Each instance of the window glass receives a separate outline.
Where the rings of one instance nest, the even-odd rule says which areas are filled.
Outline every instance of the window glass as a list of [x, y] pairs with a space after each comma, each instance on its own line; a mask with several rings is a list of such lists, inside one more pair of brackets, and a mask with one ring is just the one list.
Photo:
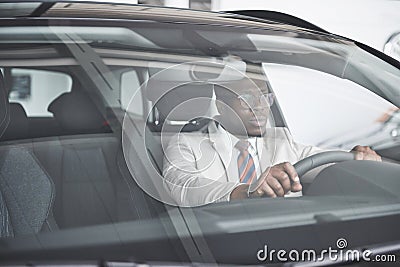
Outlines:
[[24, 108], [28, 117], [51, 117], [54, 115], [47, 110], [52, 101], [62, 94], [71, 91], [72, 84], [72, 80], [70, 76], [66, 74], [58, 72], [42, 70], [25, 69], [13, 68], [11, 71], [12, 79], [11, 88], [9, 96], [10, 103], [20, 103]]
[[27, 16], [29, 15], [37, 9], [41, 4], [41, 2], [33, 2], [29, 3], [25, 2], [26, 3], [17, 3], [19, 4], [11, 3], [1, 3], [0, 6], [0, 16]]
[[[122, 109], [136, 115], [143, 116], [143, 102], [144, 100], [142, 96], [142, 92], [140, 86], [140, 82], [136, 71], [131, 70], [133, 71], [125, 72], [121, 76], [121, 105]], [[133, 101], [133, 103], [129, 102]]]
[[360, 143], [378, 148], [387, 145], [393, 141], [390, 130], [385, 127], [390, 124], [389, 119], [396, 109], [394, 105], [356, 83], [325, 73], [310, 69], [295, 66], [272, 64], [264, 64], [264, 68], [275, 92], [288, 126], [296, 140], [305, 144], [310, 144], [323, 147], [350, 149]]
[[[0, 237], [31, 237], [32, 242], [10, 243], [6, 240], [0, 247], [8, 252], [16, 248], [38, 251], [38, 247], [53, 250], [88, 248], [109, 248], [110, 244], [120, 243], [128, 248], [138, 245], [140, 254], [143, 245], [161, 240], [168, 244], [161, 252], [169, 255], [171, 244], [186, 213], [197, 214], [187, 219], [190, 234], [212, 233], [224, 237], [226, 233], [242, 234], [246, 231], [261, 231], [283, 227], [293, 227], [317, 223], [317, 215], [329, 213], [342, 220], [376, 216], [379, 207], [388, 204], [386, 211], [392, 211], [398, 188], [389, 186], [391, 177], [383, 177], [378, 187], [371, 181], [359, 182], [360, 176], [352, 177], [355, 184], [375, 189], [350, 192], [355, 186], [344, 186], [335, 192], [323, 182], [314, 195], [286, 191], [288, 197], [300, 197], [292, 201], [279, 197], [274, 199], [248, 196], [270, 167], [286, 162], [293, 164], [318, 152], [327, 147], [347, 150], [357, 144], [394, 148], [398, 152], [399, 145], [387, 136], [387, 126], [392, 126], [395, 109], [384, 97], [397, 103], [399, 70], [368, 54], [359, 56], [371, 60], [360, 65], [354, 64], [350, 59], [358, 48], [350, 42], [281, 27], [275, 30], [223, 27], [206, 25], [149, 23], [142, 27], [138, 21], [125, 27], [108, 20], [91, 28], [88, 20], [84, 26], [18, 27], [13, 33], [7, 25], [0, 33], [9, 39], [0, 39], [0, 65], [10, 89], [10, 102], [20, 104], [28, 115], [15, 118], [12, 112], [10, 123], [1, 139], [0, 160], [0, 184], [4, 177], [26, 188], [11, 193], [0, 190], [6, 204], [15, 203], [9, 196], [16, 192], [24, 202], [25, 213], [9, 205], [6, 223], [14, 228]], [[231, 198], [233, 190], [243, 183], [247, 186], [242, 199]], [[25, 216], [36, 224], [29, 228], [14, 223]], [[391, 190], [391, 201], [381, 194]], [[163, 255], [156, 255], [157, 260], [170, 260]], [[376, 140], [383, 133], [384, 146]], [[49, 238], [36, 238], [44, 231]], [[176, 205], [194, 208], [177, 210]], [[187, 242], [187, 233], [179, 232]], [[175, 220], [173, 225], [168, 224], [168, 219]]]

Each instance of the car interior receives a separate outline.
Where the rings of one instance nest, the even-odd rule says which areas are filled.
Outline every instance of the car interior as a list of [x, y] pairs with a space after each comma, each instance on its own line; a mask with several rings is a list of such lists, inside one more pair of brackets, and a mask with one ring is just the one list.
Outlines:
[[[373, 77], [366, 79], [356, 66], [328, 47], [306, 48], [301, 44], [289, 44], [290, 53], [280, 51], [279, 42], [269, 45], [270, 52], [257, 52], [240, 49], [249, 43], [251, 38], [238, 37], [237, 47], [211, 43], [209, 33], [194, 34], [189, 31], [172, 31], [171, 38], [161, 39], [158, 31], [147, 33], [147, 28], [139, 28], [135, 31], [119, 29], [111, 35], [116, 44], [101, 43], [103, 32], [83, 27], [77, 32], [91, 40], [86, 43], [78, 39], [62, 43], [44, 26], [38, 34], [30, 36], [33, 46], [1, 44], [0, 100], [5, 104], [0, 107], [0, 189], [0, 210], [1, 214], [0, 237], [22, 237], [61, 230], [73, 237], [91, 235], [77, 229], [92, 226], [117, 227], [126, 222], [139, 222], [143, 228], [153, 219], [161, 221], [175, 212], [180, 215], [189, 213], [198, 218], [202, 235], [210, 234], [210, 248], [219, 253], [221, 262], [230, 262], [252, 252], [250, 246], [232, 256], [221, 243], [228, 242], [232, 236], [252, 232], [252, 236], [243, 236], [243, 242], [250, 244], [252, 237], [259, 241], [265, 237], [257, 232], [269, 227], [275, 229], [281, 225], [301, 225], [358, 219], [373, 212], [386, 215], [393, 211], [391, 204], [396, 205], [399, 182], [395, 178], [399, 168], [397, 164], [385, 162], [381, 165], [358, 162], [343, 162], [325, 169], [308, 188], [304, 198], [285, 200], [250, 199], [246, 202], [216, 203], [193, 209], [176, 208], [163, 190], [161, 176], [163, 164], [163, 146], [167, 145], [170, 137], [177, 132], [203, 132], [215, 112], [213, 83], [234, 83], [236, 78], [229, 75], [230, 67], [245, 72], [246, 68], [259, 69], [264, 59], [274, 63], [298, 65], [324, 71], [345, 78], [349, 77], [387, 99], [393, 92], [377, 87]], [[70, 86], [47, 101], [44, 115], [38, 115], [14, 99], [11, 94], [15, 87], [13, 76], [15, 69], [61, 73], [70, 77]], [[280, 127], [287, 126], [278, 101], [272, 108], [273, 126]], [[160, 254], [162, 260], [167, 254], [172, 260], [177, 253], [182, 259], [182, 247], [175, 245]], [[293, 240], [293, 244], [309, 245], [319, 237], [310, 238], [304, 232]], [[400, 159], [398, 145], [387, 151], [377, 151], [397, 162]], [[122, 99], [122, 88], [129, 88], [129, 101]], [[41, 34], [56, 44], [38, 43]], [[271, 235], [268, 240], [284, 246], [277, 235]], [[193, 61], [203, 61], [203, 64], [183, 64], [176, 70], [174, 66]], [[180, 49], [173, 46], [177, 39], [183, 40]], [[49, 82], [37, 88], [52, 88], [53, 84]], [[157, 238], [146, 242], [162, 246]], [[379, 185], [373, 180], [374, 176], [381, 176]], [[216, 241], [221, 232], [230, 234]], [[182, 225], [193, 225], [193, 221], [187, 220]], [[105, 27], [104, 31], [109, 34], [114, 29]], [[163, 229], [169, 236], [174, 229]], [[238, 244], [231, 244], [235, 251], [239, 251]], [[196, 41], [199, 49], [192, 53], [193, 48]], [[132, 233], [140, 242], [140, 233]], [[4, 36], [10, 36], [8, 32], [0, 32]], [[134, 46], [127, 47], [133, 39]], [[58, 34], [66, 29], [60, 27]], [[201, 79], [210, 81], [202, 84]], [[212, 51], [205, 49], [211, 45]], [[391, 83], [386, 88], [394, 88]], [[171, 47], [171, 51], [162, 51]], [[330, 59], [332, 66], [326, 63]], [[266, 78], [268, 86], [273, 89]]]
[[[9, 143], [2, 145], [2, 188], [4, 204], [9, 213], [9, 217], [4, 225], [11, 235], [34, 233], [47, 229], [67, 228], [80, 226], [111, 223], [119, 221], [150, 218], [156, 215], [153, 201], [138, 188], [130, 177], [129, 172], [124, 164], [120, 142], [97, 108], [83, 90], [76, 84], [70, 93], [63, 94], [52, 102], [49, 107], [49, 111], [53, 113], [57, 127], [50, 126], [57, 131], [50, 133], [56, 137], [48, 137], [49, 132], [45, 131], [44, 137], [33, 136], [34, 141], [25, 135], [40, 132], [35, 130], [20, 128], [19, 125], [32, 125], [37, 128], [36, 122], [28, 119], [19, 104], [11, 105], [8, 112], [3, 110], [5, 119], [9, 115], [10, 125], [3, 123], [3, 129], [5, 133], [2, 140]], [[3, 100], [8, 102], [7, 91], [2, 85]], [[25, 171], [28, 167], [22, 168], [19, 164], [29, 164], [29, 172]], [[30, 173], [39, 179], [28, 179]], [[17, 189], [23, 184], [26, 191]], [[7, 136], [12, 136], [14, 141], [9, 141]], [[20, 136], [21, 140], [15, 142], [16, 136]], [[18, 176], [21, 180], [11, 179]], [[44, 199], [35, 198], [42, 195]], [[161, 203], [155, 206], [162, 208]], [[20, 135], [13, 135], [16, 131]]]
[[[30, 162], [40, 175], [42, 182], [33, 180], [43, 185], [32, 185], [28, 180], [20, 183], [28, 183], [29, 187], [39, 187], [49, 198], [41, 201], [43, 208], [37, 219], [24, 219], [25, 223], [36, 222], [37, 226], [29, 226], [36, 232], [48, 229], [61, 229], [141, 219], [153, 218], [165, 211], [165, 205], [154, 199], [146, 193], [135, 182], [124, 158], [120, 133], [124, 117], [117, 118], [115, 114], [124, 114], [123, 110], [113, 110], [101, 103], [91, 100], [95, 99], [71, 73], [73, 79], [71, 92], [63, 93], [49, 104], [48, 111], [54, 115], [50, 118], [28, 118], [21, 105], [14, 103], [8, 104], [9, 110], [3, 112], [9, 116], [10, 122], [1, 138], [3, 155], [7, 155], [4, 160], [21, 157], [20, 162]], [[147, 152], [157, 172], [161, 173], [163, 160], [162, 143], [168, 143], [168, 137], [179, 131], [202, 131], [212, 115], [210, 111], [212, 89], [209, 84], [186, 83], [182, 88], [174, 85], [186, 81], [172, 78], [182, 76], [182, 71], [176, 71], [172, 69], [147, 82], [144, 88], [147, 100], [155, 102], [154, 111], [149, 113], [155, 117], [149, 117], [145, 124], [142, 118], [130, 116], [136, 126], [148, 126], [138, 131], [138, 138], [145, 138]], [[27, 226], [13, 225], [24, 212], [14, 208], [9, 204], [16, 202], [9, 197], [14, 194], [10, 187], [10, 193], [4, 192], [2, 196], [10, 218], [6, 228], [11, 230], [12, 236], [27, 232]], [[189, 101], [187, 106], [178, 104], [196, 97], [204, 97], [206, 101], [194, 105]], [[35, 203], [29, 199], [22, 199], [20, 206], [29, 211]], [[137, 159], [134, 168], [135, 172], [145, 169]], [[163, 96], [164, 88], [176, 88]], [[157, 76], [157, 71], [150, 71], [150, 77]], [[312, 189], [310, 194], [318, 194], [319, 189]], [[275, 106], [274, 114], [279, 114], [279, 106]], [[6, 80], [3, 92], [7, 96]], [[161, 131], [167, 134], [161, 139]], [[283, 123], [282, 117], [274, 116]], [[170, 82], [165, 82], [165, 77], [169, 77]], [[5, 68], [4, 73], [11, 72]], [[139, 158], [143, 150], [135, 158]], [[193, 86], [200, 89], [193, 90]], [[46, 131], [48, 124], [50, 131]], [[6, 96], [4, 101], [9, 101]], [[21, 195], [33, 195], [25, 193]]]
[[[32, 192], [21, 191], [20, 194], [14, 194], [13, 188], [3, 191], [4, 209], [8, 210], [5, 228], [6, 235], [17, 236], [30, 233], [119, 222], [154, 218], [172, 208], [157, 201], [132, 179], [132, 175], [149, 176], [144, 170], [148, 169], [139, 159], [143, 152], [151, 159], [154, 168], [158, 174], [162, 174], [163, 156], [162, 146], [167, 145], [170, 137], [177, 132], [184, 131], [190, 132], [203, 131], [216, 112], [215, 103], [212, 103], [213, 93], [212, 83], [231, 82], [236, 77], [228, 72], [232, 69], [245, 71], [246, 63], [235, 61], [240, 66], [230, 66], [226, 63], [205, 62], [207, 71], [193, 71], [194, 63], [184, 67], [183, 71], [171, 69], [163, 71], [155, 66], [148, 69], [136, 68], [136, 73], [145, 73], [142, 78], [151, 77], [141, 88], [144, 98], [139, 100], [155, 103], [147, 118], [133, 114], [127, 117], [121, 108], [109, 106], [97, 96], [95, 91], [86, 89], [92, 85], [77, 76], [75, 66], [40, 67], [36, 66], [31, 69], [60, 72], [72, 77], [71, 91], [60, 94], [48, 104], [47, 111], [51, 113], [52, 117], [42, 117], [28, 116], [21, 103], [9, 102], [10, 89], [12, 85], [12, 67], [3, 68], [3, 90], [8, 109], [5, 113], [10, 122], [3, 128], [4, 132], [0, 139], [5, 162], [19, 158], [19, 162], [29, 162], [40, 175], [40, 180], [14, 181], [16, 187], [20, 183], [25, 184], [26, 189], [40, 187], [40, 195], [47, 196], [47, 200], [41, 200], [41, 211], [32, 199], [24, 199], [24, 195], [37, 195]], [[146, 151], [132, 149], [134, 166], [130, 169], [127, 164], [122, 146], [121, 133], [126, 118], [133, 122], [136, 130], [131, 132], [137, 140], [145, 138]], [[201, 79], [206, 75], [214, 75], [210, 83], [204, 84], [195, 81], [190, 75], [198, 75]], [[30, 214], [38, 218], [24, 218], [22, 227], [17, 221], [32, 207], [39, 212]], [[277, 105], [273, 107], [274, 120], [284, 126], [284, 121]], [[134, 69], [123, 67], [113, 67], [113, 72], [118, 76]], [[15, 208], [12, 203], [18, 203], [22, 210]], [[175, 88], [164, 95], [166, 88]], [[197, 102], [193, 104], [190, 100], [195, 98]], [[9, 179], [17, 174], [11, 172]], [[228, 74], [221, 74], [221, 70], [225, 70]], [[29, 226], [30, 221], [37, 223]], [[198, 102], [199, 97], [205, 100]]]

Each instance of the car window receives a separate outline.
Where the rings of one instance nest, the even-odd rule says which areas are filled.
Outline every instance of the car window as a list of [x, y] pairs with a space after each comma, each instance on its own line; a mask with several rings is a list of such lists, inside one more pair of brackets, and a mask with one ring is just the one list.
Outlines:
[[54, 115], [47, 110], [51, 102], [56, 98], [62, 94], [71, 91], [72, 84], [72, 80], [70, 76], [64, 73], [51, 71], [27, 69], [11, 68], [11, 74], [12, 80], [9, 95], [9, 99], [11, 103], [17, 103], [21, 104], [26, 112], [28, 117], [51, 117]]
[[[143, 111], [143, 101], [145, 101], [142, 95], [142, 91], [141, 86], [138, 75], [137, 75], [136, 71], [130, 71], [122, 73], [121, 78], [121, 97], [120, 95], [121, 103], [121, 108], [126, 111], [128, 111], [136, 115], [143, 116], [144, 112]], [[135, 100], [135, 103], [129, 103], [133, 100]], [[137, 97], [133, 98], [134, 95], [137, 94]]]
[[[307, 36], [295, 38], [254, 33], [238, 33], [238, 37], [229, 31], [216, 32], [201, 28], [196, 34], [205, 40], [215, 39], [222, 46], [227, 39], [238, 40], [234, 47], [227, 45], [230, 54], [218, 57], [202, 54], [203, 43], [194, 48], [183, 42], [178, 45], [186, 51], [183, 55], [178, 50], [166, 51], [166, 44], [157, 39], [158, 29], [137, 28], [133, 29], [119, 27], [114, 30], [106, 28], [105, 34], [100, 35], [97, 27], [53, 27], [51, 31], [42, 25], [36, 29], [52, 40], [53, 44], [41, 44], [44, 48], [40, 50], [44, 58], [58, 57], [63, 60], [46, 65], [46, 59], [38, 64], [32, 60], [26, 60], [28, 65], [33, 65], [36, 69], [8, 67], [11, 77], [4, 76], [11, 81], [10, 99], [18, 98], [27, 113], [25, 129], [22, 133], [25, 138], [69, 136], [83, 134], [106, 134], [104, 144], [101, 135], [90, 150], [105, 150], [104, 145], [122, 143], [123, 151], [114, 151], [125, 158], [128, 172], [140, 189], [159, 201], [176, 205], [176, 196], [172, 196], [165, 184], [167, 166], [170, 159], [168, 152], [177, 134], [186, 132], [201, 136], [211, 131], [210, 125], [221, 131], [231, 123], [239, 123], [233, 131], [238, 131], [247, 124], [262, 125], [273, 131], [270, 136], [288, 135], [287, 127], [292, 131], [297, 143], [310, 149], [314, 146], [346, 148], [363, 140], [348, 141], [344, 135], [349, 132], [354, 135], [354, 128], [360, 129], [374, 123], [394, 106], [365, 89], [369, 85], [339, 78], [333, 74], [344, 73], [347, 67], [346, 62], [357, 48], [350, 44], [340, 44], [328, 38], [324, 40], [314, 40]], [[225, 109], [230, 109], [235, 101], [242, 104], [241, 110], [259, 108], [258, 104], [266, 105], [266, 115], [259, 121], [233, 113], [228, 121], [218, 121]], [[284, 65], [264, 63], [269, 57], [261, 56], [256, 63], [245, 62], [244, 58], [254, 56], [245, 50], [247, 43], [242, 41], [245, 36], [259, 52], [282, 53]], [[71, 161], [61, 162], [60, 168], [75, 161], [91, 165], [95, 162], [86, 163], [78, 152], [61, 149], [61, 155], [72, 153]], [[321, 53], [323, 59], [337, 60], [337, 65], [327, 67], [306, 51]], [[99, 158], [95, 158], [104, 169], [102, 173], [114, 172], [107, 164], [108, 152]], [[82, 221], [83, 225], [116, 211], [110, 211], [105, 204], [103, 212]], [[9, 127], [5, 140], [17, 139], [13, 127]], [[24, 49], [23, 53], [33, 57], [38, 48]], [[106, 175], [104, 181], [107, 188], [112, 191], [113, 185]], [[281, 158], [274, 155], [269, 164], [278, 164]], [[304, 60], [287, 56], [295, 52], [303, 56]], [[74, 219], [65, 226], [79, 226], [78, 220]], [[31, 42], [37, 42], [41, 35], [29, 36]], [[137, 45], [143, 49], [148, 47], [148, 53], [137, 52]], [[51, 120], [29, 120], [47, 115]], [[77, 142], [74, 148], [80, 151], [84, 142]], [[142, 161], [137, 162], [137, 155], [146, 155]], [[72, 191], [68, 198], [79, 199]], [[187, 41], [193, 43], [194, 36], [187, 36]], [[31, 31], [27, 28], [20, 30], [20, 34]], [[14, 64], [23, 64], [17, 56]], [[213, 158], [204, 153], [206, 162]], [[177, 28], [170, 31], [175, 34], [182, 30]], [[65, 32], [72, 32], [77, 35], [65, 36]], [[339, 144], [334, 143], [333, 138], [340, 138]], [[230, 180], [229, 186], [235, 186], [236, 182]], [[103, 38], [111, 41], [104, 46]], [[71, 203], [71, 211], [78, 204]], [[94, 64], [85, 64], [89, 58]], [[215, 175], [215, 169], [206, 175]], [[6, 44], [3, 48], [14, 49]], [[134, 175], [139, 170], [144, 174]], [[329, 52], [335, 49], [336, 55]], [[135, 48], [126, 48], [130, 44]], [[19, 122], [24, 120], [11, 118]], [[67, 222], [70, 216], [64, 216]], [[117, 134], [122, 131], [122, 138]]]
[[264, 68], [277, 96], [289, 128], [297, 141], [322, 147], [344, 149], [349, 150], [359, 143], [378, 148], [394, 146], [396, 140], [391, 134], [391, 130], [398, 128], [395, 122], [391, 124], [390, 119], [397, 109], [393, 104], [376, 95], [357, 84], [334, 76], [329, 74], [310, 69], [292, 66], [272, 64], [265, 64]]
[[[102, 254], [110, 258], [169, 261], [202, 259], [202, 255], [216, 256], [215, 262], [229, 262], [212, 243], [215, 236], [220, 236], [226, 245], [230, 238], [252, 231], [266, 232], [281, 227], [300, 227], [318, 224], [321, 214], [334, 221], [343, 221], [396, 213], [398, 191], [398, 165], [372, 162], [334, 164], [311, 176], [317, 182], [308, 186], [309, 191], [286, 192], [286, 197], [252, 197], [258, 181], [273, 166], [289, 161], [291, 165], [324, 151], [325, 147], [347, 149], [354, 144], [368, 144], [364, 135], [356, 136], [353, 129], [371, 131], [377, 126], [392, 126], [398, 122], [388, 112], [398, 105], [400, 70], [366, 52], [351, 42], [335, 36], [314, 33], [274, 24], [264, 27], [237, 27], [200, 24], [159, 22], [156, 17], [162, 14], [157, 10], [154, 20], [123, 21], [107, 20], [67, 20], [65, 26], [21, 25], [14, 27], [2, 23], [0, 34], [0, 65], [4, 74], [4, 92], [11, 90], [3, 113], [9, 112], [10, 122], [0, 140], [0, 208], [4, 210], [2, 219], [0, 256], [40, 255], [45, 260], [49, 251], [73, 253], [78, 258], [92, 259]], [[386, 155], [392, 161], [399, 161], [398, 143], [394, 142], [378, 151], [392, 149]], [[49, 10], [54, 16], [79, 5], [62, 3]], [[247, 260], [253, 254], [254, 244], [245, 248], [246, 259], [237, 263], [258, 263], [257, 259]], [[242, 199], [231, 198], [233, 190], [246, 184]], [[388, 143], [387, 131], [393, 136], [393, 129], [382, 128], [383, 140]], [[378, 185], [373, 181], [378, 175], [382, 177]], [[105, 4], [101, 9], [116, 8]], [[241, 21], [224, 18], [235, 24]], [[153, 255], [154, 246], [161, 249]], [[126, 6], [119, 7], [121, 13]]]

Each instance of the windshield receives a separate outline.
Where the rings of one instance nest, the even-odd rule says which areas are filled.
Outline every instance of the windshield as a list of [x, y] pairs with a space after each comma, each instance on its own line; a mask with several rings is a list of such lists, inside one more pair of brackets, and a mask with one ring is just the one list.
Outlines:
[[[146, 22], [86, 21], [82, 23], [71, 20], [67, 26], [4, 25], [0, 27], [0, 66], [4, 79], [5, 100], [4, 117], [10, 120], [1, 137], [1, 183], [0, 205], [3, 209], [1, 240], [0, 253], [12, 259], [10, 252], [52, 249], [128, 242], [138, 247], [145, 242], [160, 240], [167, 243], [188, 238], [192, 235], [224, 235], [318, 224], [321, 213], [345, 221], [398, 214], [400, 126], [400, 70], [363, 50], [351, 42], [338, 37], [279, 26], [260, 29], [253, 28], [216, 26]], [[298, 162], [323, 153], [352, 151], [351, 158], [314, 158], [313, 164], [302, 174], [293, 166]], [[156, 256], [142, 253], [140, 259], [192, 261], [190, 249], [179, 247], [186, 253], [184, 257], [171, 248]], [[214, 248], [212, 257], [228, 264], [233, 259], [217, 255], [218, 248]], [[104, 233], [102, 241], [95, 241], [90, 233]], [[24, 238], [32, 238], [32, 244], [22, 246]], [[236, 262], [258, 262], [255, 258]], [[184, 223], [180, 217], [196, 221]], [[57, 234], [56, 240], [50, 241], [52, 234]], [[189, 229], [182, 232], [181, 224]]]

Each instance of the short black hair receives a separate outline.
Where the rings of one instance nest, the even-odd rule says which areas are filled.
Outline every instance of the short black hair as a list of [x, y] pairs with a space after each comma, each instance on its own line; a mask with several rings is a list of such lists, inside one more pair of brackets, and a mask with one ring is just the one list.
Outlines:
[[216, 99], [226, 103], [232, 99], [238, 97], [238, 94], [232, 90], [227, 87], [221, 85], [215, 84], [214, 85], [214, 90], [216, 98]]

